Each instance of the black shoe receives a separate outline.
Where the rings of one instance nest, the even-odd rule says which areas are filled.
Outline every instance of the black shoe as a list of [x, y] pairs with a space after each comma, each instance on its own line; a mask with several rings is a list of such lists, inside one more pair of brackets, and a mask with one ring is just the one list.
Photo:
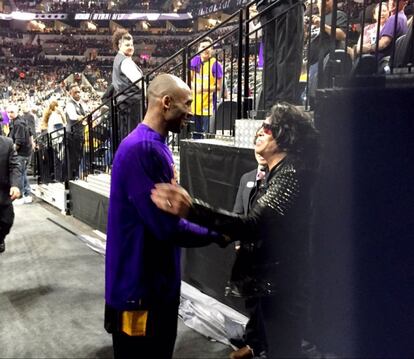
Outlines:
[[5, 242], [0, 242], [0, 253], [4, 252], [5, 250]]

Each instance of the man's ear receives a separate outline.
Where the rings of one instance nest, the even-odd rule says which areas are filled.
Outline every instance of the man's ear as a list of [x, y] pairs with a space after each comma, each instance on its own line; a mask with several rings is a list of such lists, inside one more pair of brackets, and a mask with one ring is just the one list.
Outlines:
[[171, 97], [168, 95], [164, 95], [166, 96], [163, 96], [161, 100], [163, 105], [164, 110], [166, 110], [170, 109], [171, 105]]

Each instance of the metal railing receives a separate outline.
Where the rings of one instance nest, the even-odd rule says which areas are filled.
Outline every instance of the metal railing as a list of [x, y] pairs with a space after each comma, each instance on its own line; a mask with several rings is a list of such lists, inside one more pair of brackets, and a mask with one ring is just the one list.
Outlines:
[[[179, 151], [179, 143], [181, 138], [208, 138], [213, 136], [234, 137], [234, 119], [261, 117], [259, 113], [269, 110], [261, 104], [264, 94], [263, 79], [268, 75], [259, 60], [264, 45], [260, 33], [303, 5], [299, 0], [278, 0], [250, 17], [250, 11], [257, 1], [253, 1], [233, 14], [218, 26], [199, 36], [122, 92], [113, 96], [67, 130], [60, 130], [59, 135], [53, 133], [39, 137], [36, 154], [37, 172], [41, 182], [62, 181], [85, 177], [93, 172], [108, 172], [118, 146], [126, 134], [121, 118], [130, 97], [135, 96], [143, 119], [147, 105], [146, 89], [151, 80], [159, 73], [169, 73], [180, 77], [193, 89], [194, 113], [208, 119], [201, 132], [196, 119], [180, 134], [169, 134], [168, 142], [173, 151]], [[309, 110], [315, 89], [343, 85], [350, 79], [361, 76], [382, 76], [385, 61], [388, 67], [387, 72], [393, 73], [397, 65], [406, 67], [410, 73], [413, 59], [414, 38], [412, 34], [412, 25], [405, 39], [405, 48], [398, 47], [400, 40], [395, 35], [390, 45], [392, 50], [389, 56], [382, 56], [379, 48], [380, 22], [376, 24], [377, 40], [370, 53], [363, 53], [365, 15], [362, 16], [359, 51], [356, 46], [355, 34], [352, 30], [353, 22], [350, 15], [351, 0], [347, 1], [348, 6], [345, 25], [338, 9], [338, 0], [332, 0], [331, 17], [320, 16], [319, 29], [312, 23], [312, 10], [305, 15], [304, 29], [307, 36], [304, 42], [306, 49], [302, 66], [303, 77], [294, 101]], [[214, 52], [201, 66], [197, 59], [207, 51]], [[316, 63], [311, 63], [312, 48], [319, 49]], [[346, 36], [340, 42], [335, 33], [339, 27]], [[273, 16], [268, 15], [282, 3], [284, 8]], [[394, 19], [394, 33], [398, 32], [398, 14]], [[322, 0], [321, 13], [327, 13], [326, 2]], [[315, 30], [319, 30], [319, 39], [312, 38]], [[412, 56], [401, 56], [401, 51], [409, 51]], [[364, 1], [361, 10], [364, 14], [368, 4]], [[406, 59], [401, 63], [396, 64], [396, 57]], [[316, 0], [311, 0], [308, 6], [312, 9]], [[397, 8], [403, 0], [396, 0]], [[329, 36], [325, 24], [331, 29]], [[205, 45], [208, 38], [213, 40]]]

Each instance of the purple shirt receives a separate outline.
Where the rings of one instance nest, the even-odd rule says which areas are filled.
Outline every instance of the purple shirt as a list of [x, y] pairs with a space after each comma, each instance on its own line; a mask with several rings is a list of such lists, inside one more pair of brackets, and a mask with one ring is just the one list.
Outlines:
[[[380, 32], [380, 40], [382, 36], [386, 36], [394, 38], [394, 31], [396, 18], [395, 14], [388, 18]], [[403, 11], [399, 11], [397, 18], [397, 38], [407, 33], [408, 29], [406, 16]], [[379, 51], [380, 58], [390, 55], [392, 51], [392, 46], [391, 44], [381, 51]]]
[[8, 115], [7, 111], [3, 110], [0, 110], [0, 118], [2, 123], [5, 124], [9, 124], [10, 121]]
[[264, 65], [264, 61], [263, 46], [263, 41], [260, 41], [260, 44], [258, 56], [258, 69], [263, 69]]
[[173, 159], [165, 138], [145, 125], [141, 123], [132, 133], [123, 140], [117, 151], [113, 164], [111, 180], [111, 188], [108, 215], [106, 258], [106, 279], [105, 296], [107, 304], [118, 310], [131, 310], [138, 308], [140, 300], [151, 303], [166, 303], [178, 300], [180, 291], [180, 249], [177, 245], [177, 241], [191, 240], [195, 243], [212, 238], [217, 234], [210, 234], [207, 229], [165, 213], [157, 208], [151, 200], [150, 193], [155, 183], [170, 182], [174, 178]]

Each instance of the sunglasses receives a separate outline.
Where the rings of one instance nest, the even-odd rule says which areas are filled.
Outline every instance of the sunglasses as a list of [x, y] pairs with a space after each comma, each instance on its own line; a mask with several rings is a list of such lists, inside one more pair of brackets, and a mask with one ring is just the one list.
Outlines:
[[273, 135], [272, 129], [273, 127], [272, 125], [267, 123], [263, 122], [260, 128], [261, 129], [263, 129], [263, 132], [267, 135]]

